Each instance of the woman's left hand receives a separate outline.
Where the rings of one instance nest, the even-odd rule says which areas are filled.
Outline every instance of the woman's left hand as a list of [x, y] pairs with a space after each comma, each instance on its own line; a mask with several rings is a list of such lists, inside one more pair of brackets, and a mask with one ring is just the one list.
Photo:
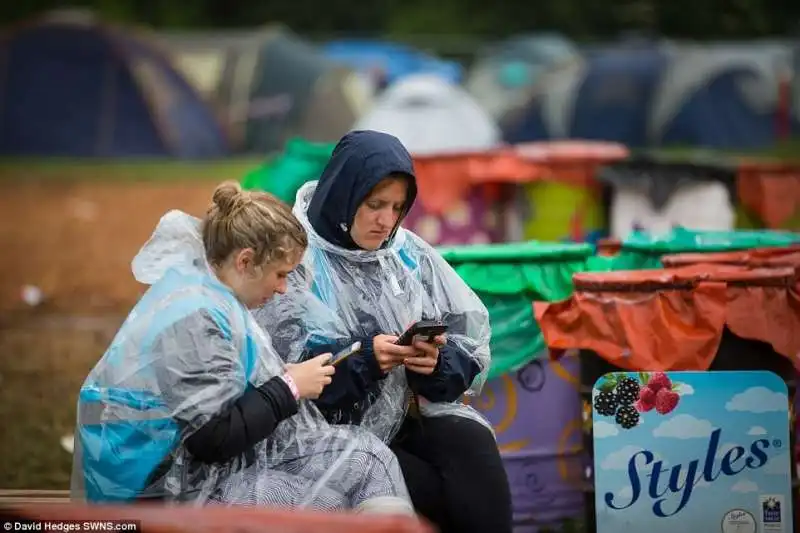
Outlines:
[[416, 357], [406, 358], [403, 363], [408, 370], [424, 375], [429, 375], [433, 373], [437, 364], [439, 356], [439, 346], [443, 346], [446, 342], [445, 335], [440, 335], [435, 338], [433, 343], [424, 342], [420, 341], [413, 343], [414, 348], [419, 352]]

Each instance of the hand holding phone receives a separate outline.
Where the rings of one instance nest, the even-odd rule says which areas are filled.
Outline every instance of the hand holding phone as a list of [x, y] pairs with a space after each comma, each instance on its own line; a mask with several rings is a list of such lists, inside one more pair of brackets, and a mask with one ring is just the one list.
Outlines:
[[340, 351], [335, 354], [330, 360], [330, 364], [335, 366], [339, 364], [344, 360], [353, 354], [358, 353], [361, 349], [361, 341], [357, 341]]
[[437, 336], [447, 333], [447, 325], [438, 321], [422, 320], [414, 324], [405, 331], [397, 341], [397, 344], [403, 346], [410, 346], [416, 341], [422, 341], [432, 344]]

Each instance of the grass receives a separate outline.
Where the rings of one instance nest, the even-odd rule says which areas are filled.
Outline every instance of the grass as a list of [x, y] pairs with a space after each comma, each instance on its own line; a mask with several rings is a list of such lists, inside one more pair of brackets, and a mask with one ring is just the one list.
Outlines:
[[77, 392], [87, 373], [106, 348], [119, 322], [110, 320], [108, 330], [18, 325], [0, 330], [0, 419], [4, 424], [4, 431], [0, 432], [0, 488], [55, 489], [68, 489], [73, 457], [60, 447], [60, 440], [63, 435], [72, 433], [76, 419]]
[[247, 172], [262, 164], [265, 158], [250, 157], [208, 161], [158, 160], [83, 160], [50, 158], [46, 159], [0, 159], [0, 181], [30, 180], [49, 181], [122, 181], [131, 180], [138, 181], [195, 180], [222, 181], [228, 179], [240, 180]]

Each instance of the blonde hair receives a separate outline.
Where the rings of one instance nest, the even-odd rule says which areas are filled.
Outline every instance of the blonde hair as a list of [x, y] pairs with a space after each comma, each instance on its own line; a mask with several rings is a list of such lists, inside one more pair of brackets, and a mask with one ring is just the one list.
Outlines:
[[307, 246], [308, 242], [305, 230], [287, 205], [269, 193], [256, 191], [244, 191], [236, 181], [228, 181], [219, 185], [215, 190], [212, 197], [212, 204], [208, 210], [202, 224], [202, 237], [209, 263], [213, 265], [220, 265], [236, 250], [250, 248], [254, 250], [254, 259], [257, 265], [263, 265], [282, 260], [287, 261], [302, 254]]

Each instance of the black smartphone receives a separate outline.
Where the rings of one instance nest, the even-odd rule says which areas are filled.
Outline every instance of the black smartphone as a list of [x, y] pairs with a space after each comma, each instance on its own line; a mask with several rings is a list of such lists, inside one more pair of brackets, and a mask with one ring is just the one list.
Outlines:
[[447, 325], [438, 321], [423, 320], [414, 324], [405, 331], [396, 342], [397, 345], [410, 346], [416, 338], [421, 338], [428, 342], [433, 342], [434, 338], [447, 332]]
[[357, 341], [344, 349], [336, 353], [331, 359], [329, 364], [336, 365], [340, 363], [345, 359], [361, 350], [361, 341]]

